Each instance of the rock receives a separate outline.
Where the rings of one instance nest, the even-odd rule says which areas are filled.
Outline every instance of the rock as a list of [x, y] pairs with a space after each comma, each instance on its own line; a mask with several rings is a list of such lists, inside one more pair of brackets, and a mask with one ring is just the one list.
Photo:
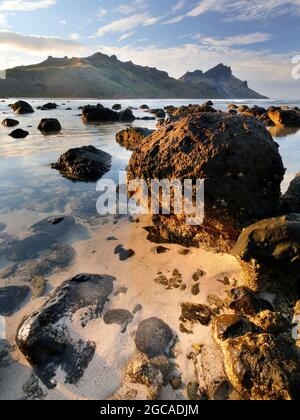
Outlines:
[[38, 222], [32, 226], [31, 226], [30, 230], [36, 233], [45, 233], [50, 235], [54, 237], [54, 238], [58, 238], [64, 235], [73, 227], [75, 223], [75, 219], [71, 216], [67, 216], [63, 215], [64, 216], [52, 216]]
[[269, 118], [273, 121], [276, 126], [283, 127], [300, 127], [300, 112], [298, 112], [290, 110], [277, 110], [269, 109], [268, 114]]
[[0, 279], [6, 279], [10, 277], [16, 273], [18, 267], [16, 266], [18, 265], [13, 265], [9, 266], [0, 271]]
[[58, 105], [55, 103], [47, 103], [40, 107], [38, 107], [38, 109], [43, 111], [48, 110], [54, 110], [58, 108]]
[[72, 179], [86, 181], [96, 181], [101, 178], [104, 174], [110, 170], [111, 164], [111, 155], [98, 149], [93, 146], [85, 146], [81, 148], [71, 149], [60, 157], [57, 163], [52, 164], [52, 168], [60, 171], [65, 176]]
[[230, 110], [238, 110], [239, 107], [235, 104], [228, 104], [227, 109]]
[[174, 337], [172, 330], [170, 328], [165, 322], [158, 318], [153, 317], [143, 321], [139, 325], [136, 334], [135, 338], [135, 342], [137, 350], [151, 358], [163, 355], [169, 348]]
[[23, 239], [16, 239], [9, 242], [6, 247], [5, 254], [7, 259], [14, 262], [26, 260], [27, 259], [36, 258], [44, 251], [49, 249], [55, 245], [56, 241], [49, 235], [45, 233], [40, 233], [28, 236]]
[[239, 113], [243, 113], [247, 111], [249, 108], [250, 107], [246, 105], [243, 105], [239, 106], [237, 110], [238, 110]]
[[115, 255], [119, 255], [120, 262], [121, 261], [125, 261], [134, 256], [135, 254], [135, 252], [131, 249], [127, 250], [121, 245], [120, 245], [116, 247], [114, 253]]
[[129, 150], [133, 151], [137, 149], [137, 148], [145, 138], [151, 135], [154, 131], [155, 130], [150, 130], [146, 128], [131, 127], [121, 131], [116, 135], [116, 139], [117, 143], [121, 145], [122, 147], [126, 147]]
[[43, 391], [39, 384], [39, 383], [38, 379], [34, 373], [30, 376], [30, 377], [25, 383], [22, 387], [22, 391], [24, 392], [26, 401], [27, 400], [43, 400], [46, 395]]
[[118, 111], [122, 109], [122, 108], [121, 104], [117, 104], [113, 105], [112, 109], [116, 111]]
[[18, 114], [27, 114], [34, 113], [34, 111], [30, 104], [24, 101], [19, 101], [14, 104], [10, 105], [10, 106], [15, 113]]
[[244, 318], [238, 315], [230, 314], [224, 314], [215, 318], [213, 328], [213, 334], [215, 339], [217, 343], [242, 336], [248, 333], [258, 331], [255, 327], [251, 322]]
[[140, 106], [140, 109], [143, 110], [149, 110], [150, 109], [148, 105], [144, 104]]
[[266, 310], [273, 311], [273, 306], [266, 300], [253, 293], [251, 290], [245, 287], [238, 287], [230, 291], [230, 297], [233, 299], [230, 305], [230, 309], [234, 310], [237, 314], [249, 316], [254, 316], [259, 313]]
[[9, 128], [14, 127], [20, 124], [19, 123], [17, 120], [11, 119], [4, 119], [1, 124], [4, 126]]
[[188, 400], [192, 401], [196, 401], [201, 400], [200, 392], [200, 388], [198, 383], [196, 382], [189, 382], [187, 386], [187, 394]]
[[28, 296], [30, 292], [30, 288], [26, 286], [7, 286], [9, 287], [0, 288], [0, 315], [5, 317], [9, 317], [19, 310], [21, 306], [24, 302]]
[[191, 325], [198, 324], [198, 323], [204, 326], [208, 326], [210, 322], [212, 317], [212, 312], [210, 308], [208, 306], [200, 304], [187, 303], [183, 303], [182, 305], [181, 303], [181, 319], [180, 317], [181, 322], [186, 323], [190, 323]]
[[150, 180], [157, 179], [179, 180], [183, 182], [187, 179], [205, 179], [205, 217], [201, 226], [187, 225], [187, 214], [153, 215], [153, 222], [161, 237], [171, 242], [179, 243], [184, 246], [202, 246], [210, 250], [227, 253], [232, 248], [243, 228], [260, 219], [274, 214], [280, 206], [280, 186], [284, 173], [284, 167], [276, 144], [264, 126], [252, 118], [239, 115], [235, 116], [222, 113], [201, 113], [191, 115], [157, 131], [146, 139], [133, 154], [129, 164], [128, 173], [128, 180], [142, 179], [146, 181], [151, 189]]
[[300, 277], [300, 214], [291, 214], [282, 217], [267, 219], [263, 220], [244, 229], [231, 253], [240, 261], [244, 274], [240, 284], [256, 291], [265, 289], [270, 285], [282, 284], [287, 291], [292, 287], [296, 287]]
[[154, 117], [137, 117], [136, 120], [147, 121], [154, 121], [157, 119]]
[[122, 331], [120, 332], [125, 333], [127, 329], [127, 326], [133, 321], [133, 317], [132, 313], [127, 310], [118, 309], [114, 310], [111, 310], [106, 313], [103, 318], [104, 323], [109, 325], [113, 324], [117, 324], [121, 326]]
[[249, 108], [244, 111], [240, 111], [241, 113], [245, 115], [250, 116], [257, 118], [259, 118], [267, 113], [267, 110], [264, 108], [256, 106], [252, 107], [254, 108]]
[[33, 298], [39, 298], [43, 296], [45, 292], [47, 284], [47, 282], [45, 278], [41, 276], [36, 276], [31, 280], [31, 284], [32, 294]]
[[119, 121], [128, 122], [134, 121], [135, 118], [132, 112], [132, 110], [128, 109], [124, 110], [119, 113], [104, 107], [100, 104], [94, 106], [87, 106], [82, 109], [82, 118], [84, 122], [115, 122]]
[[166, 115], [165, 111], [162, 109], [150, 109], [146, 111], [152, 114], [158, 119], [165, 119]]
[[68, 328], [68, 322], [77, 311], [84, 308], [88, 308], [89, 318], [83, 318], [88, 315], [82, 315], [82, 326], [84, 327], [91, 318], [99, 317], [109, 296], [112, 292], [115, 278], [109, 276], [80, 274], [63, 283], [46, 301], [40, 309], [23, 320], [17, 331], [16, 342], [19, 348], [43, 383], [50, 389], [57, 385], [53, 380], [57, 368], [60, 367], [66, 374], [66, 383], [77, 384], [95, 354], [95, 344], [90, 342], [74, 341], [71, 337]]
[[57, 119], [53, 118], [45, 118], [47, 119], [42, 119], [38, 127], [38, 130], [44, 133], [59, 133], [62, 129], [61, 125]]
[[282, 199], [286, 207], [288, 212], [299, 213], [300, 213], [300, 173], [298, 173], [295, 178], [291, 183], [287, 192], [283, 195]]
[[273, 312], [269, 310], [265, 310], [257, 314], [255, 317], [251, 318], [252, 323], [258, 327], [262, 332], [274, 335], [285, 334], [292, 330], [292, 327], [288, 320], [278, 312]]
[[15, 130], [8, 135], [11, 137], [17, 139], [21, 139], [26, 138], [29, 134], [29, 132], [21, 129], [17, 129]]
[[222, 346], [224, 357], [226, 373], [233, 387], [241, 394], [244, 399], [251, 400], [291, 400], [297, 398], [298, 391], [296, 386], [296, 374], [298, 367], [298, 361], [297, 354], [289, 343], [283, 340], [279, 340], [270, 334], [256, 334], [250, 333], [243, 336], [225, 341]]

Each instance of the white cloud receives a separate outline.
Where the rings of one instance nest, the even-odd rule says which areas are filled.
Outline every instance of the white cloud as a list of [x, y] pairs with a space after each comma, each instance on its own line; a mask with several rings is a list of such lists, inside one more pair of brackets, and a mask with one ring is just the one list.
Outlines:
[[78, 41], [79, 40], [82, 38], [80, 34], [76, 33], [72, 33], [69, 35], [69, 39], [74, 41]]
[[186, 0], [179, 0], [181, 1], [177, 1], [179, 2], [174, 5], [176, 6], [173, 6], [172, 11], [175, 12], [179, 11], [179, 10], [183, 9], [186, 4]]
[[118, 40], [120, 42], [125, 40], [131, 37], [135, 34], [135, 31], [131, 31], [133, 32], [126, 33], [121, 36]]
[[153, 25], [157, 23], [159, 19], [151, 16], [146, 13], [137, 14], [117, 20], [111, 22], [105, 25], [98, 29], [96, 33], [95, 37], [101, 37], [109, 33], [127, 33], [140, 26], [148, 26]]
[[66, 25], [67, 23], [66, 19], [62, 19], [64, 20], [59, 21], [59, 24]]
[[128, 3], [125, 4], [125, 3], [116, 8], [114, 11], [125, 15], [129, 15], [133, 13], [137, 13], [137, 11], [145, 10], [148, 6], [147, 2], [144, 0], [133, 0], [132, 2]]
[[202, 44], [207, 45], [221, 47], [239, 46], [246, 45], [250, 45], [265, 42], [273, 39], [273, 35], [269, 33], [255, 32], [257, 33], [246, 34], [229, 37], [222, 39], [211, 37], [207, 37], [201, 34], [197, 34], [192, 38], [199, 40]]
[[4, 14], [0, 14], [0, 28], [2, 28], [3, 29], [8, 27], [7, 21], [6, 20], [6, 16]]
[[56, 0], [34, 0], [30, 1], [24, 0], [5, 0], [0, 3], [0, 11], [15, 12], [30, 12], [35, 10], [44, 9], [48, 8], [53, 5], [56, 4]]

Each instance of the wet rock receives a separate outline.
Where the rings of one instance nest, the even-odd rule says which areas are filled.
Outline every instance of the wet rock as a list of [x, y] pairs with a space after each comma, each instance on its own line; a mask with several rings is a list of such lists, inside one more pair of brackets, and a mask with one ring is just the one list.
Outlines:
[[135, 254], [135, 253], [132, 249], [126, 250], [122, 245], [118, 245], [115, 249], [114, 254], [119, 256], [120, 261], [125, 261], [134, 256]]
[[53, 118], [45, 118], [47, 119], [42, 119], [37, 129], [43, 133], [52, 133], [56, 134], [60, 132], [62, 129], [60, 122], [57, 119]]
[[94, 146], [86, 146], [79, 148], [71, 149], [60, 157], [57, 163], [52, 164], [52, 168], [60, 171], [65, 176], [72, 179], [86, 181], [96, 181], [101, 178], [104, 174], [110, 170], [111, 164], [111, 156], [107, 153], [95, 148]]
[[270, 285], [282, 284], [286, 290], [290, 290], [297, 285], [300, 275], [300, 214], [291, 214], [282, 217], [267, 219], [261, 221], [245, 229], [240, 236], [232, 253], [240, 261], [243, 272], [243, 277], [240, 282], [244, 286], [248, 287], [254, 291], [266, 289]]
[[31, 280], [31, 284], [32, 294], [33, 298], [39, 298], [44, 295], [46, 289], [47, 283], [46, 279], [44, 277], [40, 276], [36, 276]]
[[232, 248], [243, 228], [267, 215], [276, 213], [280, 205], [280, 186], [284, 173], [283, 163], [278, 150], [278, 146], [264, 126], [253, 118], [238, 115], [234, 116], [222, 113], [200, 113], [193, 114], [155, 132], [134, 152], [130, 161], [128, 172], [128, 180], [141, 179], [146, 180], [151, 190], [150, 179], [167, 180], [205, 179], [205, 215], [203, 223], [193, 227], [187, 223], [188, 214], [173, 214], [172, 207], [175, 202], [171, 201], [171, 215], [153, 215], [154, 226], [164, 239], [186, 246], [201, 246], [211, 250], [227, 252]]
[[48, 104], [44, 104], [44, 105], [37, 108], [38, 109], [43, 111], [50, 110], [54, 110], [58, 108], [58, 105], [55, 103], [46, 103]]
[[29, 132], [21, 129], [17, 129], [15, 130], [8, 135], [11, 137], [17, 139], [21, 139], [26, 138], [29, 134]]
[[230, 314], [224, 314], [215, 318], [213, 328], [214, 337], [217, 342], [224, 341], [229, 340], [227, 339], [232, 339], [243, 336], [248, 333], [257, 331], [256, 327], [249, 321], [245, 318], [238, 315]]
[[276, 126], [283, 127], [300, 127], [300, 112], [289, 110], [278, 110], [270, 109], [269, 108], [268, 113], [269, 118], [273, 121]]
[[244, 399], [251, 400], [291, 400], [296, 398], [298, 394], [296, 384], [296, 373], [298, 369], [298, 359], [297, 354], [288, 341], [280, 340], [269, 334], [256, 334], [250, 333], [243, 336], [225, 341], [222, 346], [224, 356], [226, 373], [233, 387], [241, 394]]
[[56, 242], [53, 237], [45, 233], [39, 233], [28, 236], [23, 239], [19, 239], [13, 240], [8, 243], [6, 247], [5, 253], [7, 260], [15, 262], [38, 257], [42, 252], [49, 249], [56, 244]]
[[121, 131], [116, 135], [116, 139], [117, 143], [131, 151], [136, 150], [137, 148], [145, 138], [151, 135], [151, 134], [155, 131], [144, 128], [132, 127]]
[[136, 347], [138, 351], [145, 354], [150, 358], [162, 355], [168, 350], [174, 337], [173, 333], [169, 326], [165, 322], [158, 318], [154, 317], [143, 321], [139, 325], [136, 334], [135, 341]]
[[118, 309], [116, 310], [111, 310], [106, 313], [103, 318], [104, 322], [109, 325], [112, 324], [116, 324], [120, 325], [122, 330], [123, 331], [120, 332], [125, 333], [129, 324], [133, 321], [133, 317], [132, 313], [127, 310]]
[[34, 111], [31, 105], [28, 103], [24, 101], [19, 101], [14, 104], [10, 105], [10, 106], [15, 113], [18, 114], [27, 114], [34, 113]]
[[130, 109], [127, 109], [118, 113], [118, 112], [109, 109], [104, 107], [100, 104], [94, 106], [87, 106], [82, 109], [82, 118], [84, 122], [118, 122], [116, 121], [130, 122], [134, 121], [135, 117]]
[[0, 315], [3, 316], [8, 317], [12, 315], [19, 310], [21, 306], [24, 302], [28, 296], [30, 292], [30, 288], [25, 286], [7, 286], [9, 287], [0, 288]]
[[168, 248], [161, 246], [157, 246], [159, 247], [155, 248], [155, 251], [157, 255], [159, 255], [167, 253], [169, 250]]
[[200, 324], [204, 326], [205, 326], [209, 325], [212, 318], [212, 312], [210, 308], [208, 306], [200, 304], [187, 303], [183, 303], [182, 305], [181, 303], [181, 316], [180, 320], [185, 324], [189, 323], [193, 326], [195, 324]]
[[95, 352], [95, 344], [91, 342], [75, 341], [71, 339], [67, 324], [79, 309], [88, 308], [89, 317], [82, 320], [84, 327], [89, 320], [100, 316], [107, 300], [112, 291], [115, 278], [105, 275], [96, 275], [80, 274], [63, 283], [59, 288], [55, 290], [40, 309], [24, 319], [18, 329], [16, 339], [18, 347], [33, 368], [36, 374], [49, 389], [57, 386], [53, 380], [56, 370], [59, 366], [66, 374], [66, 383], [76, 384], [81, 378], [93, 357]]
[[155, 115], [156, 118], [160, 119], [164, 119], [166, 116], [166, 114], [164, 110], [162, 109], [151, 109], [146, 111], [154, 115]]
[[229, 110], [233, 110], [231, 109], [236, 110], [239, 108], [236, 104], [235, 104], [228, 104], [227, 109]]
[[117, 104], [113, 105], [112, 109], [116, 111], [118, 111], [122, 109], [122, 108], [121, 104]]
[[230, 304], [230, 309], [234, 310], [237, 314], [249, 316], [254, 316], [259, 313], [266, 310], [272, 311], [274, 309], [270, 302], [262, 298], [254, 293], [249, 289], [245, 287], [238, 287], [230, 291], [230, 296], [232, 300]]
[[54, 238], [58, 238], [64, 235], [74, 226], [75, 222], [74, 218], [71, 216], [66, 216], [52, 216], [45, 219], [31, 226], [30, 230], [36, 233], [45, 233], [50, 235], [54, 237]]
[[283, 195], [282, 199], [286, 207], [288, 212], [299, 213], [300, 213], [300, 172], [291, 183], [287, 192]]
[[277, 312], [273, 312], [269, 310], [266, 310], [261, 312], [251, 319], [252, 323], [256, 325], [262, 332], [267, 333], [274, 335], [285, 334], [290, 332], [291, 335], [291, 329], [292, 329], [291, 325], [286, 318]]
[[149, 110], [150, 109], [148, 105], [144, 104], [140, 106], [140, 109], [143, 110]]
[[19, 123], [17, 120], [11, 119], [4, 119], [1, 124], [4, 126], [9, 128], [14, 127], [20, 124]]

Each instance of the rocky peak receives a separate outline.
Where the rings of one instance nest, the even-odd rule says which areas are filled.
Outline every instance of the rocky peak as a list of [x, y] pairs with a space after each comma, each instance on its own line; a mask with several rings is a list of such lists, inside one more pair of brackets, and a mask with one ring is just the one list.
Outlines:
[[221, 63], [205, 73], [204, 72], [204, 77], [211, 79], [222, 78], [228, 78], [232, 77], [232, 71], [231, 67], [225, 66], [225, 65]]
[[196, 70], [193, 72], [188, 72], [179, 79], [184, 82], [191, 83], [197, 82], [200, 80], [198, 79], [203, 79], [203, 72], [200, 70]]

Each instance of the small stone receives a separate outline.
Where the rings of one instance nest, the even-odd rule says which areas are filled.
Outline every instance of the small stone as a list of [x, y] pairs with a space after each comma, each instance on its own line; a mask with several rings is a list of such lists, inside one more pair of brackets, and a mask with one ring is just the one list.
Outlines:
[[203, 270], [200, 270], [196, 271], [193, 275], [193, 280], [196, 282], [198, 282], [201, 278], [205, 276], [206, 274]]
[[125, 333], [127, 329], [127, 326], [132, 322], [133, 318], [133, 316], [129, 311], [121, 309], [117, 309], [115, 310], [111, 310], [106, 313], [103, 318], [104, 322], [109, 325], [112, 324], [116, 324], [120, 325], [122, 329], [121, 333]]
[[173, 333], [169, 326], [165, 322], [158, 318], [153, 317], [143, 321], [139, 324], [136, 335], [135, 340], [137, 350], [145, 354], [149, 357], [154, 357], [162, 355], [167, 351], [174, 337]]
[[178, 378], [173, 378], [170, 382], [170, 384], [173, 389], [173, 390], [177, 390], [181, 388], [182, 388], [183, 384], [182, 383], [181, 377], [176, 377]]
[[189, 400], [192, 401], [196, 401], [200, 400], [199, 388], [199, 384], [196, 382], [190, 382], [187, 387], [187, 395]]
[[193, 285], [191, 289], [192, 294], [195, 296], [199, 295], [200, 291], [200, 285], [198, 282], [197, 284]]
[[31, 285], [33, 298], [39, 298], [44, 295], [46, 288], [47, 282], [45, 278], [41, 276], [35, 276], [31, 281]]
[[181, 305], [182, 313], [181, 318], [183, 321], [188, 321], [192, 323], [193, 324], [199, 323], [204, 326], [208, 326], [210, 322], [212, 317], [212, 312], [210, 308], [208, 306], [199, 304], [199, 305], [191, 303], [184, 303]]

